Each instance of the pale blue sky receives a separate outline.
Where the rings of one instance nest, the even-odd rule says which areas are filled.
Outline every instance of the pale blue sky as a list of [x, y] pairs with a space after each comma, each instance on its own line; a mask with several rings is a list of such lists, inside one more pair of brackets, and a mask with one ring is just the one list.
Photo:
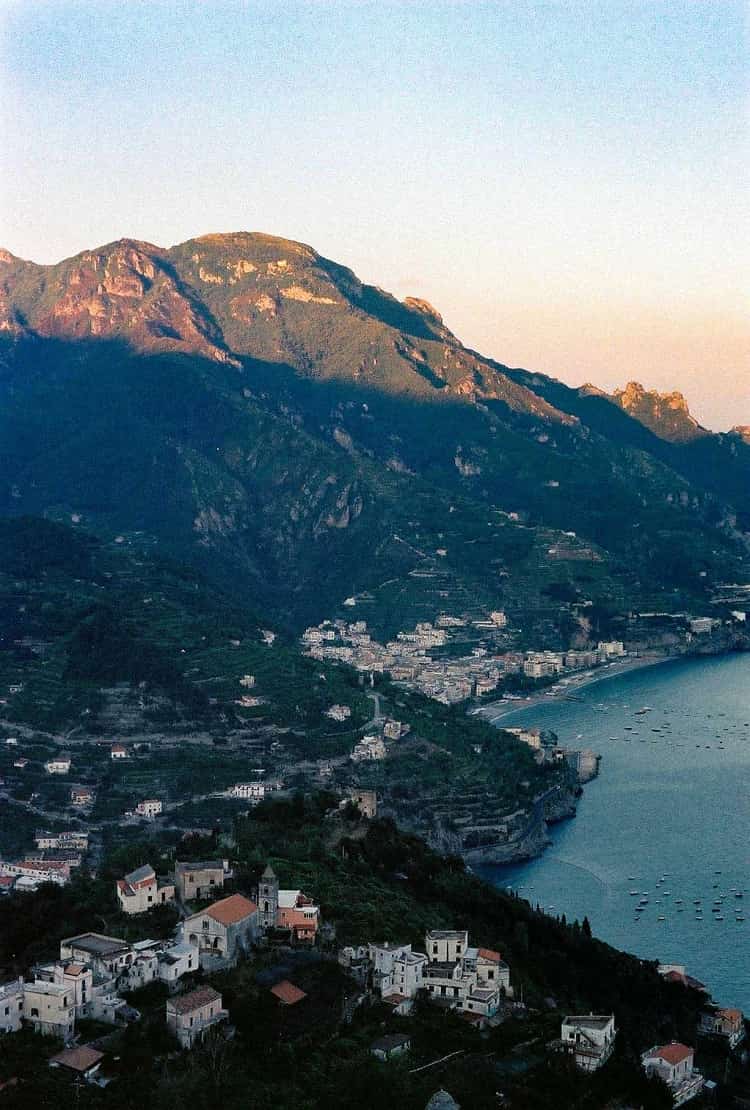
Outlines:
[[466, 3], [183, 2], [9, 0], [2, 11], [3, 182], [0, 209], [0, 243], [21, 256], [46, 263], [126, 235], [166, 245], [209, 231], [262, 230], [304, 241], [396, 294], [427, 297], [464, 341], [503, 361], [609, 387], [635, 376], [658, 388], [682, 387], [699, 416], [717, 428], [750, 419], [750, 369], [744, 320], [748, 287], [747, 5], [739, 2]]

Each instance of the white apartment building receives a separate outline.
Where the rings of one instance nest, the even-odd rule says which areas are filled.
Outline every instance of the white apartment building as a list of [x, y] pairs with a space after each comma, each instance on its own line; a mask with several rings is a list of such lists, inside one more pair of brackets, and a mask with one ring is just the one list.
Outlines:
[[572, 1053], [577, 1067], [585, 1071], [594, 1071], [605, 1063], [613, 1050], [616, 1033], [614, 1015], [589, 1015], [568, 1015], [563, 1021], [561, 1027], [561, 1040], [564, 1048]]

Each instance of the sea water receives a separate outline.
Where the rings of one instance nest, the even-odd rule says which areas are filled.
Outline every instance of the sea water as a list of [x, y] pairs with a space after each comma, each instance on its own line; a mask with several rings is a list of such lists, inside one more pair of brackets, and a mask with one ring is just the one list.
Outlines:
[[[581, 701], [554, 700], [504, 716], [496, 724], [538, 726], [555, 731], [562, 747], [595, 749], [602, 757], [599, 777], [585, 786], [576, 817], [550, 827], [551, 844], [541, 857], [523, 864], [480, 868], [480, 873], [498, 886], [509, 887], [555, 916], [565, 914], [569, 922], [587, 916], [595, 936], [641, 957], [686, 966], [688, 972], [706, 984], [717, 1001], [750, 1011], [750, 654], [674, 661], [632, 671], [570, 692]], [[643, 911], [635, 908], [647, 897]]]

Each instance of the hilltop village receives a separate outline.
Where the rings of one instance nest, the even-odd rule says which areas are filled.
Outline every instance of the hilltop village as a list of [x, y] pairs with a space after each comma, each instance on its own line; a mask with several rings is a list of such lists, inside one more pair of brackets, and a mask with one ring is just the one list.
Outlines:
[[[529, 923], [506, 938], [486, 924], [445, 926], [443, 909], [432, 924], [427, 903], [419, 918], [426, 922], [419, 945], [409, 939], [417, 920], [410, 909], [400, 927], [390, 922], [386, 937], [366, 932], [376, 923], [351, 905], [362, 897], [361, 878], [336, 895], [322, 872], [319, 879], [330, 893], [322, 900], [315, 890], [283, 886], [273, 865], [257, 866], [253, 886], [247, 886], [245, 855], [235, 850], [233, 858], [178, 859], [163, 873], [146, 862], [107, 882], [100, 908], [91, 915], [88, 929], [58, 937], [51, 919], [40, 945], [57, 948], [0, 982], [0, 1095], [12, 1108], [49, 1076], [58, 1100], [73, 1086], [79, 1099], [91, 1090], [92, 1106], [104, 1106], [130, 1085], [128, 1044], [139, 1044], [140, 1028], [151, 1046], [147, 1069], [181, 1067], [180, 1060], [195, 1055], [198, 1072], [248, 1036], [247, 991], [279, 1042], [308, 1053], [323, 1012], [326, 1042], [343, 1037], [355, 1059], [369, 1060], [384, 1084], [405, 1083], [411, 1106], [439, 1107], [488, 1104], [460, 1101], [469, 1056], [487, 1062], [535, 1028], [532, 1050], [519, 1046], [518, 1062], [529, 1057], [563, 1084], [611, 1083], [643, 1089], [645, 1106], [715, 1105], [717, 1059], [728, 1073], [743, 1056], [746, 1028], [741, 1012], [714, 1004], [706, 987], [675, 965], [660, 966], [650, 988], [660, 981], [671, 999], [688, 999], [692, 1037], [651, 1042], [652, 1017], [634, 1034], [632, 1005], [606, 1012], [563, 1010], [549, 997], [541, 1008], [529, 998], [527, 931], [547, 920], [518, 905]], [[344, 819], [335, 807], [322, 822], [346, 852], [345, 829], [368, 841], [394, 835], [362, 812]], [[249, 846], [259, 833], [260, 809], [238, 842]], [[268, 804], [272, 830], [286, 828], [291, 810], [278, 814]], [[576, 924], [570, 938], [592, 945]], [[341, 917], [335, 907], [342, 896], [351, 903]], [[515, 1106], [511, 1084], [500, 1105]], [[632, 961], [647, 977], [655, 974], [645, 962]], [[506, 956], [506, 947], [518, 952], [519, 968]], [[45, 887], [21, 900], [47, 897]], [[79, 879], [78, 898], [93, 878]], [[109, 933], [97, 927], [104, 921], [119, 927]], [[708, 1076], [696, 1062], [696, 1054], [707, 1062]], [[485, 887], [487, 900], [505, 898]], [[299, 859], [300, 874], [309, 872], [309, 863]], [[403, 898], [392, 886], [385, 899]], [[414, 849], [403, 842], [404, 863]], [[8, 952], [0, 946], [0, 961], [8, 964]]]

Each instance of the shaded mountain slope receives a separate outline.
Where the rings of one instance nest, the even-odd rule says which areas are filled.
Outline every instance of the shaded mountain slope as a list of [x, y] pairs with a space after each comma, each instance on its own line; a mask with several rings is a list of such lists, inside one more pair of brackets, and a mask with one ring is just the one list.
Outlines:
[[213, 578], [293, 627], [329, 614], [349, 595], [370, 592], [375, 622], [396, 604], [427, 619], [474, 596], [478, 605], [539, 609], [545, 584], [563, 579], [594, 600], [606, 597], [616, 606], [705, 603], [713, 582], [742, 574], [744, 514], [750, 510], [750, 450], [740, 437], [703, 435], [688, 443], [669, 443], [606, 397], [570, 389], [542, 375], [510, 370], [463, 347], [425, 301], [399, 301], [303, 245], [256, 233], [202, 237], [168, 250], [126, 239], [48, 268], [0, 256], [3, 342], [0, 348], [0, 513], [75, 518], [109, 538], [124, 531], [204, 568]]

